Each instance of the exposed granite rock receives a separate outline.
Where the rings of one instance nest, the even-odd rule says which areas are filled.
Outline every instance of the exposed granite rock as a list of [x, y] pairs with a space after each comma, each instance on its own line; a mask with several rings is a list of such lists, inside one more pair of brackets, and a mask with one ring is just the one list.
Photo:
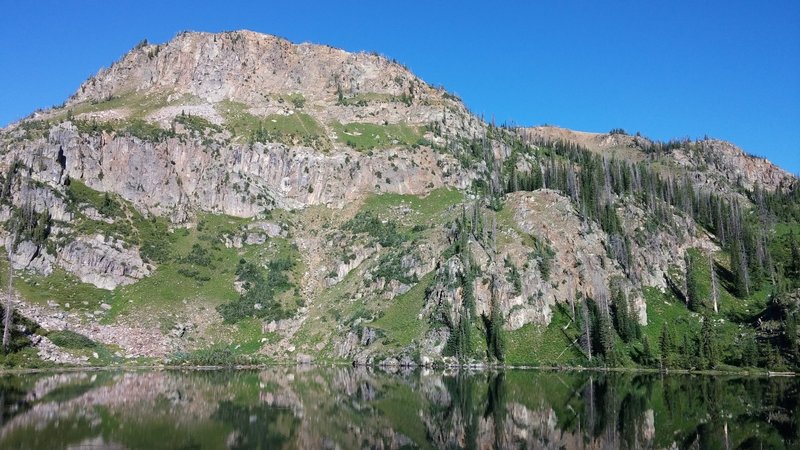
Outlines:
[[46, 337], [36, 335], [32, 342], [32, 343], [36, 348], [40, 358], [43, 360], [58, 364], [83, 366], [88, 365], [89, 358], [86, 356], [75, 356], [70, 353], [63, 350]]
[[573, 304], [578, 293], [596, 299], [603, 297], [608, 301], [609, 295], [607, 290], [612, 278], [625, 279], [620, 265], [608, 257], [603, 243], [609, 238], [598, 228], [589, 230], [575, 210], [569, 198], [547, 189], [527, 194], [515, 194], [509, 199], [515, 213], [514, 218], [520, 230], [544, 239], [555, 252], [549, 277], [546, 281], [539, 271], [524, 273], [521, 299], [512, 300], [515, 304], [509, 305], [513, 311], [509, 318], [510, 326], [521, 326], [525, 323], [532, 322], [543, 324], [549, 323], [552, 307], [558, 302]]
[[[66, 176], [83, 182], [92, 189], [117, 193], [143, 210], [170, 217], [178, 223], [187, 220], [192, 209], [243, 217], [251, 217], [274, 206], [291, 209], [320, 204], [341, 207], [374, 191], [421, 195], [441, 186], [466, 187], [471, 179], [455, 175], [458, 164], [452, 157], [424, 149], [414, 152], [382, 151], [371, 156], [343, 148], [338, 154], [326, 155], [304, 147], [288, 147], [282, 144], [229, 145], [214, 153], [205, 151], [202, 142], [173, 139], [155, 143], [142, 141], [137, 138], [111, 135], [89, 136], [81, 135], [68, 122], [54, 127], [48, 140], [34, 141], [24, 151], [42, 155], [42, 159], [49, 160], [64, 154]], [[61, 200], [59, 206], [46, 204], [55, 220], [70, 220]], [[47, 203], [47, 192], [27, 196]], [[57, 180], [49, 180], [56, 187]]]
[[120, 285], [130, 284], [150, 274], [152, 267], [142, 261], [137, 249], [133, 248], [126, 248], [122, 242], [99, 235], [92, 236], [79, 236], [67, 245], [58, 255], [58, 263], [67, 271], [74, 274], [83, 281], [104, 289], [114, 289]]
[[[29, 269], [45, 275], [52, 273], [55, 260], [52, 255], [48, 254], [45, 249], [37, 245], [30, 241], [22, 241], [17, 244], [14, 252], [10, 253], [9, 257], [11, 264], [14, 269]], [[13, 248], [12, 237], [8, 236], [5, 242], [6, 248]]]

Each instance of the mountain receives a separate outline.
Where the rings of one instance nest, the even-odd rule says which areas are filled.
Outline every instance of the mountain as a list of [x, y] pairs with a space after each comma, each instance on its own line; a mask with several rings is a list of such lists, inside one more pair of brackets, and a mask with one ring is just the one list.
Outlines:
[[321, 45], [300, 44], [248, 31], [180, 34], [164, 45], [142, 42], [111, 66], [88, 79], [63, 105], [38, 112], [0, 131], [2, 182], [0, 214], [15, 296], [6, 365], [171, 363], [211, 364], [280, 361], [341, 361], [385, 365], [484, 363], [719, 368], [747, 365], [790, 370], [798, 364], [796, 317], [800, 266], [795, 234], [800, 231], [800, 190], [795, 176], [726, 142], [711, 139], [658, 142], [623, 132], [587, 133], [551, 127], [510, 127], [487, 123], [472, 114], [459, 98], [420, 79], [403, 66], [378, 54], [351, 53]]

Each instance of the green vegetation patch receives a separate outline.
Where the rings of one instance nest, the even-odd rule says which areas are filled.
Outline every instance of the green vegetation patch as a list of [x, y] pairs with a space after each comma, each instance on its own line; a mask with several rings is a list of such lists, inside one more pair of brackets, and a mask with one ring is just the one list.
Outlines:
[[382, 125], [367, 123], [352, 123], [344, 124], [334, 123], [330, 125], [336, 133], [338, 141], [360, 151], [364, 151], [381, 148], [386, 148], [398, 146], [403, 146], [410, 147], [418, 145], [422, 137], [420, 131], [414, 127], [404, 124], [392, 124]]
[[67, 309], [82, 311], [94, 311], [98, 309], [100, 304], [111, 300], [112, 295], [110, 291], [98, 288], [91, 284], [82, 282], [75, 276], [66, 272], [62, 269], [57, 268], [48, 276], [27, 273], [22, 276], [17, 276], [14, 281], [14, 288], [20, 292], [25, 299], [41, 304], [45, 304], [49, 301], [56, 301], [62, 308], [66, 308], [66, 303], [71, 306]]
[[63, 348], [72, 349], [82, 349], [95, 348], [98, 344], [94, 341], [86, 336], [70, 330], [62, 330], [60, 331], [52, 331], [48, 333], [47, 337], [56, 345]]
[[534, 324], [527, 324], [518, 329], [505, 332], [506, 363], [513, 365], [554, 365], [558, 366], [583, 363], [584, 355], [576, 348], [572, 334], [578, 329], [567, 313], [566, 306], [562, 305], [554, 310], [551, 321], [546, 327], [538, 326]]
[[82, 182], [78, 180], [70, 180], [67, 190], [67, 196], [69, 201], [75, 204], [87, 204], [95, 208], [98, 212], [107, 217], [113, 218], [121, 215], [122, 211], [122, 207], [118, 201], [110, 194], [97, 191], [88, 187]]
[[100, 101], [91, 101], [82, 103], [70, 108], [66, 112], [68, 119], [73, 115], [85, 113], [97, 112], [121, 109], [125, 109], [130, 118], [141, 119], [158, 109], [173, 104], [177, 104], [190, 102], [194, 100], [191, 96], [184, 96], [176, 99], [168, 100], [169, 96], [165, 94], [148, 95], [139, 93], [133, 92], [116, 96], [112, 96]]
[[306, 100], [303, 94], [299, 93], [291, 93], [287, 94], [283, 94], [275, 95], [279, 103], [287, 102], [292, 104], [296, 109], [301, 109], [306, 105]]
[[431, 272], [422, 277], [420, 281], [407, 292], [392, 299], [390, 305], [379, 319], [373, 322], [373, 326], [384, 331], [388, 339], [387, 343], [394, 343], [401, 347], [409, 345], [416, 339], [424, 335], [427, 324], [425, 320], [419, 320], [418, 316], [424, 305], [426, 293], [434, 278], [434, 272]]
[[[100, 192], [90, 188], [79, 180], [71, 179], [67, 191], [68, 207], [76, 215], [72, 225], [78, 234], [88, 235], [99, 234], [119, 239], [129, 245], [139, 246], [141, 255], [145, 260], [155, 263], [165, 262], [169, 257], [169, 249], [174, 237], [169, 233], [167, 219], [154, 217], [147, 218], [143, 215], [129, 202], [114, 194]], [[82, 205], [88, 205], [94, 208], [102, 215], [110, 219], [112, 223], [102, 220], [91, 219], [82, 212]]]
[[175, 122], [182, 125], [187, 128], [187, 129], [202, 135], [208, 130], [215, 132], [222, 132], [222, 127], [211, 122], [203, 117], [195, 115], [183, 113], [175, 117]]
[[122, 132], [146, 141], [155, 142], [160, 142], [170, 137], [174, 137], [175, 133], [171, 130], [162, 129], [159, 125], [152, 123], [142, 119], [131, 119], [120, 128]]
[[[399, 249], [409, 242], [414, 242], [425, 234], [426, 230], [438, 223], [446, 222], [447, 217], [455, 214], [451, 208], [463, 200], [462, 194], [458, 190], [439, 188], [424, 197], [411, 195], [389, 194], [372, 195], [367, 199], [359, 212], [342, 226], [342, 229], [357, 234], [365, 234], [383, 247]], [[390, 269], [403, 252], [398, 250], [398, 254], [384, 256], [381, 262], [385, 269]]]
[[225, 119], [227, 128], [235, 135], [242, 137], [250, 142], [258, 142], [262, 143], [277, 142], [289, 145], [304, 145], [323, 152], [331, 147], [324, 128], [312, 117], [308, 114], [296, 112], [288, 115], [273, 114], [265, 117], [256, 116], [248, 112], [246, 105], [229, 101], [225, 101], [218, 106], [218, 110]]
[[459, 190], [447, 188], [433, 189], [427, 196], [420, 196], [404, 194], [388, 193], [372, 195], [365, 200], [362, 211], [378, 215], [383, 215], [388, 211], [399, 208], [407, 208], [411, 210], [411, 214], [405, 215], [412, 222], [408, 224], [432, 225], [432, 221], [448, 211], [452, 207], [461, 203], [464, 197]]
[[[133, 284], [119, 288], [114, 292], [113, 307], [108, 316], [109, 320], [119, 314], [133, 313], [143, 308], [162, 313], [183, 307], [185, 301], [199, 302], [206, 307], [212, 308], [221, 303], [234, 300], [237, 296], [234, 286], [237, 262], [241, 257], [236, 249], [226, 247], [222, 244], [223, 236], [236, 232], [247, 220], [221, 215], [209, 215], [200, 215], [197, 227], [190, 229], [177, 229], [171, 232], [165, 230], [161, 251], [164, 255], [161, 263], [151, 275]], [[248, 248], [244, 255], [255, 255], [256, 248]]]
[[[170, 99], [168, 94], [157, 94], [149, 95], [132, 92], [116, 96], [112, 96], [100, 101], [94, 101], [86, 102], [73, 106], [56, 116], [58, 120], [70, 120], [82, 133], [95, 134], [102, 132], [112, 132], [129, 135], [151, 142], [158, 142], [176, 136], [173, 129], [164, 129], [154, 123], [147, 121], [147, 117], [152, 113], [162, 108], [172, 105], [187, 105], [200, 103], [198, 98], [187, 95]], [[119, 119], [103, 121], [78, 119], [74, 116], [86, 113], [95, 113], [112, 110], [124, 110], [126, 119]]]
[[243, 282], [243, 286], [246, 291], [235, 301], [218, 306], [217, 309], [223, 317], [227, 323], [235, 323], [248, 317], [256, 317], [266, 320], [278, 320], [289, 317], [289, 312], [285, 310], [278, 296], [282, 293], [295, 287], [287, 274], [294, 266], [295, 262], [293, 258], [283, 256], [268, 261], [266, 273], [258, 264], [241, 259], [236, 270], [237, 281]]
[[391, 220], [383, 220], [370, 212], [362, 211], [345, 224], [343, 228], [355, 233], [362, 233], [367, 234], [383, 247], [393, 247], [401, 244], [408, 239], [408, 236], [403, 232], [395, 221]]
[[38, 139], [48, 137], [50, 128], [56, 124], [49, 120], [27, 119], [21, 121], [18, 128], [22, 131], [21, 136], [12, 139], [11, 142], [19, 142]]

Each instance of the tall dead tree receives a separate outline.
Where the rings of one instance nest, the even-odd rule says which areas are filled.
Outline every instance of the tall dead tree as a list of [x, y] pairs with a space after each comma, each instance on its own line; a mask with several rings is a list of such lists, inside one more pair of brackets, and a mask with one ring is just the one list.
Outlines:
[[496, 214], [495, 212], [492, 216], [492, 245], [493, 257], [496, 257], [497, 249], [497, 229]]
[[709, 252], [709, 260], [711, 275], [711, 283], [712, 291], [711, 293], [714, 312], [718, 314], [718, 307], [719, 295], [718, 282], [715, 268], [714, 264], [713, 255]]
[[592, 350], [590, 318], [588, 308], [587, 301], [585, 297], [582, 300], [582, 306], [581, 311], [582, 315], [583, 337], [583, 347], [590, 362], [592, 359]]
[[3, 333], [2, 342], [3, 352], [7, 351], [10, 338], [10, 331], [12, 326], [13, 316], [13, 267], [11, 261], [11, 248], [16, 238], [16, 236], [12, 236], [11, 241], [12, 245], [8, 245], [8, 282], [7, 287], [3, 321]]

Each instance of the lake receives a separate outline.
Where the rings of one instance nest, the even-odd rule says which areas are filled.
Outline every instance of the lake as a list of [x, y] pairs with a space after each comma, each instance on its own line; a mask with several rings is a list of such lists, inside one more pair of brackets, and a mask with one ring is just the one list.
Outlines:
[[309, 448], [313, 449], [396, 448], [796, 448], [800, 445], [799, 383], [793, 378], [737, 378], [702, 376], [587, 372], [556, 372], [519, 370], [460, 373], [422, 370], [391, 374], [376, 369], [275, 367], [263, 370], [165, 371], [104, 371], [7, 375], [0, 377], [0, 448], [48, 449], [71, 448], [201, 449], [236, 448]]

